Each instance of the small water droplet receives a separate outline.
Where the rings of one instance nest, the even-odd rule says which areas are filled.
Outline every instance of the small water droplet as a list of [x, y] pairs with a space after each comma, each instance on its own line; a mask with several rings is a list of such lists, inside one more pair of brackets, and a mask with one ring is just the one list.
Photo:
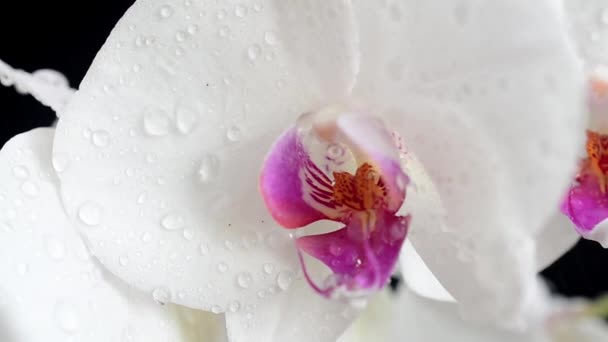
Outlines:
[[176, 41], [181, 42], [183, 42], [186, 38], [186, 33], [180, 30], [176, 32], [175, 37]]
[[199, 251], [201, 255], [207, 255], [209, 252], [209, 248], [207, 244], [205, 243], [201, 243], [199, 246]]
[[251, 274], [247, 272], [244, 272], [237, 275], [237, 283], [239, 287], [244, 288], [249, 288], [253, 282], [253, 278]]
[[256, 12], [260, 12], [263, 7], [264, 6], [260, 3], [255, 3], [253, 6], [253, 8]]
[[227, 37], [229, 35], [230, 31], [229, 27], [224, 25], [225, 26], [221, 26], [218, 30], [218, 35], [223, 38]]
[[159, 13], [160, 17], [164, 19], [171, 17], [173, 15], [174, 11], [172, 7], [168, 5], [165, 5], [160, 8]]
[[218, 263], [217, 268], [220, 273], [225, 273], [228, 269], [229, 268], [227, 264], [223, 262], [219, 262], [221, 263]]
[[221, 20], [225, 18], [227, 14], [228, 13], [224, 10], [222, 9], [217, 12], [217, 18]]
[[187, 27], [187, 32], [191, 35], [193, 35], [197, 33], [199, 29], [198, 25], [192, 24]]
[[158, 287], [160, 288], [155, 288], [152, 293], [152, 297], [154, 301], [155, 301], [159, 304], [164, 305], [170, 302], [171, 298], [171, 293], [169, 289], [162, 287]]
[[219, 173], [219, 159], [215, 155], [209, 154], [204, 156], [201, 162], [199, 167], [198, 172], [199, 179], [201, 183], [208, 183], [212, 181]]
[[73, 305], [63, 302], [58, 302], [55, 306], [54, 313], [55, 317], [55, 321], [59, 328], [64, 331], [68, 333], [74, 333], [79, 329], [81, 316]]
[[271, 263], [266, 263], [263, 265], [263, 269], [265, 273], [269, 275], [273, 273], [275, 269], [275, 266]]
[[144, 232], [143, 234], [142, 232], [141, 238], [142, 242], [147, 243], [149, 243], [151, 241], [152, 237], [150, 233], [148, 232]]
[[239, 311], [241, 307], [241, 305], [239, 301], [234, 301], [230, 303], [229, 308], [230, 312], [232, 312], [234, 313]]
[[34, 183], [29, 181], [25, 181], [21, 186], [21, 189], [24, 194], [28, 196], [33, 198], [38, 196], [40, 191], [38, 185]]
[[52, 160], [52, 164], [54, 169], [57, 173], [61, 173], [65, 171], [67, 168], [69, 164], [69, 159], [66, 154], [61, 153], [57, 153], [53, 155]]
[[291, 285], [294, 279], [294, 275], [293, 271], [285, 270], [280, 272], [277, 276], [276, 282], [278, 287], [282, 290], [284, 291], [288, 289]]
[[66, 250], [65, 245], [63, 241], [57, 238], [53, 237], [47, 237], [45, 243], [47, 252], [50, 258], [56, 260], [64, 259]]
[[229, 127], [226, 133], [228, 140], [235, 142], [239, 141], [241, 139], [242, 133], [238, 126], [232, 125], [234, 126]]
[[161, 223], [162, 227], [168, 230], [176, 230], [182, 228], [185, 224], [185, 222], [182, 216], [177, 214], [172, 213], [167, 215], [162, 218]]
[[213, 307], [212, 305], [211, 312], [215, 314], [219, 314], [223, 311], [221, 307], [217, 305], [214, 305]]
[[128, 264], [129, 260], [128, 256], [124, 255], [119, 257], [119, 264], [124, 267], [125, 266]]
[[186, 240], [190, 241], [193, 240], [195, 233], [193, 229], [187, 228], [183, 230], [183, 236]]
[[235, 15], [238, 17], [243, 18], [247, 13], [247, 7], [241, 4], [240, 4], [235, 7]]
[[107, 147], [110, 143], [111, 137], [109, 133], [107, 131], [103, 130], [97, 130], [93, 132], [91, 136], [93, 144], [98, 147]]
[[85, 224], [91, 226], [95, 226], [99, 225], [101, 221], [102, 211], [100, 206], [96, 203], [90, 201], [85, 203], [79, 208], [78, 215], [79, 219]]
[[260, 299], [262, 299], [266, 297], [267, 295], [266, 291], [262, 290], [259, 290], [257, 294]]
[[138, 195], [136, 202], [141, 205], [141, 204], [145, 203], [145, 202], [147, 198], [147, 193], [145, 192], [143, 192]]
[[197, 124], [199, 119], [199, 113], [196, 111], [188, 107], [182, 107], [177, 110], [176, 115], [176, 125], [179, 131], [183, 134], [188, 134], [192, 132]]
[[339, 256], [343, 254], [344, 252], [344, 251], [343, 247], [337, 244], [331, 244], [329, 250], [330, 248], [330, 253], [335, 256]]
[[339, 144], [332, 144], [327, 147], [326, 154], [328, 159], [335, 161], [341, 159], [344, 155], [346, 153], [344, 148]]
[[259, 45], [255, 44], [254, 44], [247, 49], [247, 55], [249, 59], [253, 61], [257, 59], [261, 53], [261, 48]]
[[164, 136], [168, 134], [170, 129], [170, 120], [166, 112], [162, 110], [154, 110], [156, 111], [149, 112], [145, 114], [143, 120], [144, 130], [148, 135], [153, 136]]
[[12, 171], [13, 171], [14, 176], [19, 179], [25, 179], [29, 177], [29, 171], [26, 167], [22, 165], [18, 165], [18, 166], [13, 167]]
[[140, 64], [134, 64], [132, 68], [133, 72], [137, 72], [136, 73], [140, 72], [142, 68]]
[[276, 34], [272, 31], [267, 31], [264, 35], [264, 39], [267, 44], [270, 45], [275, 45], [277, 42], [277, 38]]

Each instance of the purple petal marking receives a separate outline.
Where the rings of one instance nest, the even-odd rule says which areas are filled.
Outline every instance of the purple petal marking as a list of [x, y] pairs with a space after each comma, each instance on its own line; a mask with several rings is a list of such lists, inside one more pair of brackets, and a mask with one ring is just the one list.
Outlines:
[[374, 231], [367, 236], [361, 236], [362, 229], [359, 218], [353, 216], [346, 227], [330, 233], [302, 237], [297, 240], [298, 249], [321, 261], [333, 271], [333, 279], [330, 284], [323, 287], [315, 283], [308, 274], [305, 262], [302, 257], [300, 258], [307, 280], [316, 291], [327, 297], [331, 297], [335, 290], [342, 287], [350, 292], [364, 291], [368, 292], [380, 289], [387, 283], [397, 261], [402, 245], [407, 233], [410, 217], [400, 217], [385, 211], [379, 217]]
[[[292, 127], [286, 131], [280, 136], [272, 147], [264, 163], [260, 178], [260, 190], [267, 207], [275, 220], [285, 228], [297, 228], [305, 226], [313, 222], [327, 218], [324, 214], [311, 207], [304, 200], [300, 170], [313, 168], [312, 176], [306, 178], [313, 178], [311, 182], [321, 179], [330, 182], [322, 172], [315, 172], [315, 167], [301, 143], [296, 128]], [[323, 192], [320, 188], [318, 197], [323, 198]]]
[[596, 225], [608, 217], [608, 195], [601, 192], [597, 178], [593, 173], [583, 171], [578, 178], [578, 183], [572, 186], [561, 206], [561, 211], [570, 218], [577, 228], [577, 231], [583, 236], [590, 233]]

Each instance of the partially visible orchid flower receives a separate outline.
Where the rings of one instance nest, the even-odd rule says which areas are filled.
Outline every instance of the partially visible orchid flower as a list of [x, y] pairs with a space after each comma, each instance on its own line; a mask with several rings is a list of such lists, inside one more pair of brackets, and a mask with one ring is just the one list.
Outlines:
[[[159, 302], [224, 314], [229, 341], [335, 341], [356, 317], [370, 294], [380, 291], [393, 271], [406, 236], [458, 307], [470, 317], [516, 328], [536, 327], [547, 315], [544, 289], [535, 275], [546, 247], [553, 259], [563, 246], [543, 246], [543, 237], [576, 161], [576, 146], [582, 142], [581, 98], [584, 90], [580, 65], [563, 22], [561, 1], [528, 0], [446, 3], [443, 1], [172, 1], [140, 0], [121, 19], [66, 107], [58, 106], [60, 120], [55, 131], [33, 131], [14, 140], [17, 157], [9, 157], [0, 164], [14, 168], [25, 162], [46, 164], [47, 181], [38, 177], [38, 172], [13, 169], [13, 184], [6, 190], [8, 227], [19, 227], [39, 239], [5, 239], [8, 253], [18, 255], [27, 248], [27, 242], [41, 240], [28, 221], [41, 201], [53, 203], [53, 212], [40, 219], [78, 230], [93, 255], [86, 259], [88, 267], [107, 270], [122, 281]], [[12, 319], [27, 321], [28, 312], [19, 310], [23, 278], [10, 278], [8, 296]], [[69, 311], [66, 335], [74, 336], [73, 314]], [[55, 181], [63, 204], [55, 192], [39, 190]], [[19, 215], [10, 214], [14, 206], [30, 205]], [[95, 319], [95, 305], [81, 310]], [[47, 150], [54, 132], [52, 152]], [[105, 280], [99, 288], [112, 288]], [[166, 311], [152, 312], [165, 318]]]

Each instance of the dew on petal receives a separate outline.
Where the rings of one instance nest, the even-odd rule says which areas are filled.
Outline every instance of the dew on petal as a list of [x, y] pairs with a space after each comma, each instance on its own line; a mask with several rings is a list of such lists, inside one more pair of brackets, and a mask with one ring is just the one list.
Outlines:
[[162, 287], [158, 287], [153, 290], [152, 295], [153, 300], [159, 304], [164, 305], [170, 302], [171, 298], [171, 293], [169, 289]]
[[259, 45], [255, 44], [254, 44], [247, 49], [247, 54], [248, 58], [252, 61], [256, 60], [260, 55], [261, 53], [261, 48]]
[[267, 31], [264, 35], [264, 41], [269, 45], [274, 45], [276, 44], [278, 39], [277, 38], [276, 34], [272, 31]]
[[26, 181], [22, 184], [21, 188], [22, 192], [29, 197], [33, 198], [38, 196], [40, 191], [38, 185], [30, 181]]
[[198, 112], [188, 107], [182, 107], [177, 110], [176, 115], [176, 125], [179, 132], [183, 134], [188, 134], [192, 132], [196, 126], [198, 122], [199, 116]]
[[28, 168], [22, 165], [18, 165], [14, 167], [13, 167], [12, 171], [14, 176], [19, 179], [26, 179], [28, 178], [30, 174]]
[[274, 264], [270, 263], [265, 263], [263, 266], [263, 270], [266, 274], [270, 275], [274, 272], [275, 268]]
[[253, 282], [253, 278], [251, 274], [247, 272], [244, 272], [237, 275], [237, 283], [240, 287], [245, 289], [250, 287]]
[[161, 219], [161, 226], [167, 230], [176, 230], [184, 227], [185, 223], [184, 218], [180, 215], [173, 213], [172, 214], [168, 214]]
[[288, 289], [291, 285], [294, 279], [294, 275], [293, 271], [285, 270], [278, 273], [276, 280], [277, 286], [282, 290], [284, 291]]
[[217, 269], [220, 273], [224, 273], [227, 272], [229, 267], [228, 266], [226, 263], [222, 262], [221, 262], [217, 264]]
[[234, 301], [230, 303], [229, 307], [229, 311], [233, 313], [237, 312], [241, 309], [241, 305], [239, 301]]
[[169, 5], [165, 5], [160, 8], [159, 13], [160, 17], [164, 19], [168, 18], [172, 16], [174, 12], [173, 8]]
[[78, 213], [79, 220], [85, 224], [89, 226], [95, 226], [99, 225], [101, 221], [102, 211], [100, 206], [96, 203], [90, 201], [85, 203], [79, 208]]
[[162, 110], [156, 110], [145, 114], [143, 120], [144, 132], [150, 136], [164, 136], [168, 134], [170, 130], [171, 123], [169, 118], [166, 112]]
[[93, 132], [92, 133], [91, 137], [93, 145], [97, 147], [107, 147], [110, 143], [111, 137], [109, 133], [107, 131], [103, 130], [97, 130]]
[[201, 183], [208, 183], [214, 179], [219, 173], [219, 160], [214, 154], [208, 154], [203, 157], [199, 166], [198, 173], [198, 178]]
[[48, 254], [51, 259], [58, 260], [65, 258], [66, 251], [65, 244], [62, 240], [55, 237], [47, 237], [45, 243], [46, 249]]
[[57, 153], [53, 155], [52, 160], [52, 164], [54, 169], [57, 173], [61, 173], [65, 171], [67, 168], [69, 164], [69, 160], [67, 156], [67, 155], [61, 153]]
[[226, 133], [226, 135], [229, 141], [236, 142], [240, 140], [242, 135], [240, 128], [238, 126], [234, 125], [234, 126], [229, 127]]
[[54, 312], [55, 321], [58, 327], [62, 330], [67, 333], [73, 333], [77, 331], [80, 327], [80, 318], [81, 316], [73, 305], [60, 301], [55, 305]]

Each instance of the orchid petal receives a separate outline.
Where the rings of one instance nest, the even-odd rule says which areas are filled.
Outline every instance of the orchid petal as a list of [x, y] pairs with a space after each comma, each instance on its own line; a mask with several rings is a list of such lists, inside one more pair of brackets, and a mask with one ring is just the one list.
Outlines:
[[[348, 89], [354, 77], [355, 53], [341, 50], [354, 45], [348, 40], [357, 38], [355, 34], [328, 35], [316, 46], [317, 40], [306, 38], [299, 47], [313, 51], [335, 44], [327, 55], [304, 68], [279, 32], [304, 30], [308, 20], [283, 20], [281, 13], [272, 2], [243, 1], [199, 2], [139, 0], [126, 14], [103, 47], [58, 126], [54, 151], [64, 162], [59, 175], [67, 210], [79, 223], [81, 231], [90, 241], [95, 254], [109, 270], [130, 284], [149, 292], [158, 287], [168, 288], [171, 302], [221, 313], [237, 302], [243, 307], [264, 301], [256, 294], [276, 283], [276, 275], [282, 271], [293, 271], [298, 267], [296, 256], [287, 236], [267, 213], [257, 191], [258, 170], [273, 139], [302, 113], [328, 101], [321, 80], [329, 80], [340, 89]], [[334, 3], [319, 0], [305, 16], [314, 22], [317, 31], [350, 32], [353, 28], [347, 12], [337, 11]], [[341, 82], [324, 72], [329, 69], [337, 69]], [[131, 260], [125, 265], [120, 263], [121, 255]]]
[[536, 238], [537, 267], [539, 271], [549, 266], [563, 255], [576, 244], [580, 237], [576, 232], [573, 225], [567, 217], [557, 211], [548, 221], [545, 225], [544, 229], [537, 233]]
[[[465, 1], [447, 6], [441, 1], [421, 1], [357, 2], [357, 18], [361, 24], [362, 68], [355, 93], [368, 101], [370, 106], [386, 113], [386, 119], [404, 139], [409, 150], [414, 152], [426, 169], [445, 209], [445, 223], [426, 226], [416, 233], [412, 227], [412, 243], [435, 275], [466, 311], [481, 319], [508, 322], [523, 313], [532, 313], [524, 307], [535, 303], [531, 299], [538, 290], [535, 276], [533, 237], [552, 213], [574, 170], [577, 148], [582, 143], [583, 121], [582, 108], [583, 82], [579, 63], [569, 44], [567, 33], [562, 22], [559, 1], [516, 1], [483, 2]], [[462, 258], [441, 256], [454, 254], [447, 251], [461, 251]], [[418, 216], [427, 214], [411, 210], [414, 225]], [[418, 181], [411, 176], [414, 186]]]
[[[279, 342], [283, 341], [298, 342], [316, 341], [321, 342], [333, 342], [340, 336], [357, 316], [359, 309], [350, 306], [350, 304], [339, 301], [329, 300], [314, 293], [308, 284], [301, 279], [295, 279], [289, 292], [278, 295], [271, 301], [247, 308], [236, 313], [226, 312], [228, 334], [231, 342]], [[266, 290], [263, 294], [269, 294]]]
[[[151, 342], [172, 340], [195, 341], [181, 338], [190, 330], [200, 329], [200, 325], [214, 318], [204, 315], [193, 314], [194, 320], [182, 320], [176, 315], [177, 311], [186, 312], [174, 306], [162, 306], [152, 300], [152, 294], [145, 294], [131, 288], [105, 271], [89, 253], [87, 248], [72, 226], [61, 205], [57, 191], [58, 183], [51, 164], [51, 148], [54, 129], [39, 129], [17, 136], [7, 143], [0, 152], [0, 176], [2, 180], [0, 192], [0, 270], [4, 276], [0, 288], [0, 335], [3, 341], [62, 341], [66, 340]], [[211, 331], [205, 331], [206, 336], [212, 337]]]
[[608, 63], [608, 14], [606, 11], [606, 2], [602, 0], [590, 0], [586, 1], [570, 0], [565, 0], [564, 2], [567, 14], [576, 43], [582, 56], [591, 68]]

